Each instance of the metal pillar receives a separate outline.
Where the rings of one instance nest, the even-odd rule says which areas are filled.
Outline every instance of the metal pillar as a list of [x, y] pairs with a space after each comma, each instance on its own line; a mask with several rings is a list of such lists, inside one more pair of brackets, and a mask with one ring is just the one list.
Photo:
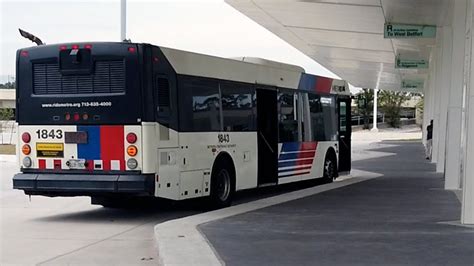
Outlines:
[[373, 126], [371, 130], [371, 131], [376, 132], [378, 132], [377, 123], [377, 114], [378, 96], [378, 89], [374, 89], [374, 93], [373, 110]]
[[126, 0], [121, 0], [120, 17], [121, 22], [120, 29], [120, 41], [122, 41], [126, 40]]

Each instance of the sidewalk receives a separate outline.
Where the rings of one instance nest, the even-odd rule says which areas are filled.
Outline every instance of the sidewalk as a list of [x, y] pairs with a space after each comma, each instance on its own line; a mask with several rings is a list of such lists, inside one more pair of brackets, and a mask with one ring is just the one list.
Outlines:
[[474, 228], [457, 225], [460, 218], [460, 203], [454, 193], [443, 189], [442, 175], [435, 173], [435, 167], [424, 159], [423, 147], [419, 141], [384, 141], [374, 149], [386, 156], [363, 158], [354, 162], [353, 167], [360, 170], [379, 173], [384, 176], [291, 201], [200, 225], [199, 230], [205, 235], [225, 265], [422, 265], [474, 265]]

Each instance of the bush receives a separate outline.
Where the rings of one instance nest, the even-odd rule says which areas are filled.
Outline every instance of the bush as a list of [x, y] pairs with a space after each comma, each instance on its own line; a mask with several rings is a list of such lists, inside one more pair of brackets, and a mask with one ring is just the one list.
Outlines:
[[13, 120], [14, 118], [14, 113], [13, 109], [9, 108], [0, 108], [0, 120], [2, 121], [9, 120]]

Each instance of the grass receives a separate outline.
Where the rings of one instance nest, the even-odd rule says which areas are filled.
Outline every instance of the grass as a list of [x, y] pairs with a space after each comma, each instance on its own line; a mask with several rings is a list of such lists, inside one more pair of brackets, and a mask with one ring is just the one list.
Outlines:
[[0, 154], [8, 154], [12, 155], [16, 154], [16, 149], [15, 145], [7, 144], [0, 144]]

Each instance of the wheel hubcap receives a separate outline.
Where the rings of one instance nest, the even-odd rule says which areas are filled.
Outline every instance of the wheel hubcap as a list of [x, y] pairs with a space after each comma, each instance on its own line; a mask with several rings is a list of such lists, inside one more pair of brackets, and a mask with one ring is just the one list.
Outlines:
[[226, 201], [230, 193], [230, 176], [227, 170], [223, 169], [218, 173], [217, 195], [221, 201]]

